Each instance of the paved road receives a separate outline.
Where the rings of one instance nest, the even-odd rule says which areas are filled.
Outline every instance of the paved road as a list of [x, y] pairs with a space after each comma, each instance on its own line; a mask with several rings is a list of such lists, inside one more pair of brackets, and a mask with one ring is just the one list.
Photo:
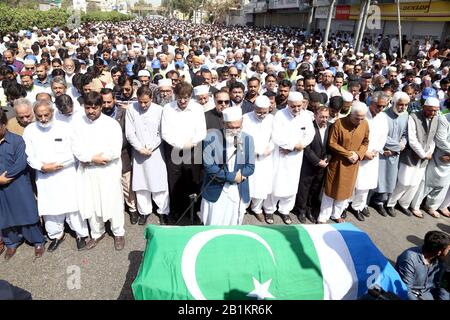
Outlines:
[[[68, 235], [57, 251], [52, 253], [46, 252], [42, 258], [35, 260], [34, 255], [34, 248], [26, 244], [22, 245], [16, 254], [9, 262], [5, 262], [3, 255], [0, 259], [0, 278], [8, 281], [17, 286], [30, 291], [35, 299], [132, 299], [131, 284], [137, 274], [145, 244], [143, 234], [144, 226], [132, 225], [126, 220], [126, 245], [124, 250], [120, 252], [114, 250], [112, 237], [106, 237], [91, 251], [77, 252], [74, 238]], [[434, 230], [440, 230], [450, 233], [450, 219], [442, 217], [437, 220], [426, 214], [425, 219], [404, 216], [399, 212], [396, 218], [382, 217], [371, 209], [371, 216], [364, 222], [360, 222], [350, 215], [347, 220], [368, 233], [373, 241], [389, 260], [394, 261], [399, 254], [405, 249], [419, 244], [427, 231]], [[243, 223], [250, 224], [261, 224], [252, 216], [246, 215]], [[160, 220], [153, 214], [147, 222], [156, 225]], [[78, 271], [80, 276], [79, 289], [74, 278]], [[275, 223], [282, 223], [280, 218], [275, 215]], [[299, 222], [293, 216], [294, 223]]]

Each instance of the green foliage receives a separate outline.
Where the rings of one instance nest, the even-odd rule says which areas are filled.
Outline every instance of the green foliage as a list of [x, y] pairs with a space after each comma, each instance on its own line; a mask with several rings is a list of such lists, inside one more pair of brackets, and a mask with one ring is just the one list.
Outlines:
[[[46, 11], [41, 11], [37, 10], [11, 7], [0, 3], [0, 32], [16, 32], [22, 29], [28, 30], [35, 26], [41, 29], [45, 28], [62, 27], [66, 26], [71, 14], [65, 10], [61, 9], [53, 9]], [[100, 12], [94, 11], [81, 15], [81, 22], [106, 21], [111, 21], [115, 22], [129, 20], [133, 18], [131, 15], [126, 15], [116, 12]]]

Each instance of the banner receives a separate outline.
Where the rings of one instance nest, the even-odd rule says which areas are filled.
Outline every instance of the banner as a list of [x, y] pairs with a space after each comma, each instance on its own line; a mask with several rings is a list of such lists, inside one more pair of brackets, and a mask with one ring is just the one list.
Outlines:
[[[450, 1], [427, 1], [425, 2], [401, 3], [400, 7], [401, 21], [415, 21], [438, 22], [450, 21]], [[397, 20], [397, 4], [378, 4], [381, 11], [381, 20]], [[359, 19], [360, 5], [354, 5], [356, 6], [351, 6], [350, 19], [355, 20]]]
[[406, 287], [393, 267], [365, 233], [349, 223], [343, 224], [254, 226], [250, 225], [227, 227], [198, 226], [182, 227], [165, 227], [149, 225], [145, 233], [147, 244], [138, 274], [132, 285], [134, 297], [139, 300], [150, 299], [180, 300], [189, 299], [203, 300], [208, 299], [220, 300], [225, 299], [241, 300], [248, 299], [279, 299], [283, 300], [298, 299], [329, 300], [356, 299], [365, 294], [370, 287], [377, 285], [406, 299]]

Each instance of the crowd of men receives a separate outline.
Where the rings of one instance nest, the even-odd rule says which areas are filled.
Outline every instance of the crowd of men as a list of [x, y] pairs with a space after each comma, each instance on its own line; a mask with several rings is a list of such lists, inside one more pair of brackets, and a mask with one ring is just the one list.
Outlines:
[[450, 112], [450, 41], [419, 44], [413, 54], [410, 42], [403, 41], [404, 55], [400, 56], [397, 46], [384, 46], [386, 37], [355, 51], [350, 37], [333, 34], [329, 45], [323, 48], [320, 31], [310, 35], [298, 29], [286, 28], [264, 29], [191, 24], [174, 20], [141, 20], [132, 22], [87, 24], [77, 29], [22, 30], [4, 35], [0, 44], [1, 63], [0, 70], [0, 254], [6, 249], [5, 258], [10, 259], [24, 240], [34, 245], [37, 258], [45, 252], [45, 233], [51, 242], [46, 250], [54, 252], [65, 237], [64, 222], [76, 233], [77, 249], [92, 249], [105, 236], [105, 223], [109, 221], [117, 251], [125, 246], [124, 206], [133, 224], [145, 225], [151, 212], [159, 213], [161, 224], [176, 224], [192, 209], [194, 222], [209, 225], [242, 225], [244, 213], [254, 214], [259, 221], [274, 224], [274, 213], [279, 214], [285, 224], [292, 224], [290, 212], [296, 215], [300, 223], [344, 222], [348, 211], [361, 221], [369, 216], [369, 205], [382, 216], [396, 217], [396, 211], [423, 219], [423, 210], [434, 218], [450, 216]]

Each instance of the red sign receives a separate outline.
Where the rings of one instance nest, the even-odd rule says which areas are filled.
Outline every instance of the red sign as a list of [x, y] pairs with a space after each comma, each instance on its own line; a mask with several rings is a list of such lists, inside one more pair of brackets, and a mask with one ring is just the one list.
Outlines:
[[335, 19], [338, 20], [348, 20], [350, 16], [350, 12], [351, 6], [349, 5], [340, 5], [336, 6], [336, 12]]

